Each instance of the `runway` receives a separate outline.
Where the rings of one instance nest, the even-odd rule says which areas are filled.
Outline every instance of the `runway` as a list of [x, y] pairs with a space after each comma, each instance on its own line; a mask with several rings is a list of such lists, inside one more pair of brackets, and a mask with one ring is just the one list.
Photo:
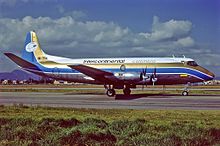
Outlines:
[[137, 94], [127, 97], [123, 95], [118, 95], [115, 97], [109, 97], [105, 95], [80, 94], [54, 93], [48, 93], [26, 92], [0, 92], [0, 105], [6, 105], [21, 104], [33, 106], [39, 106], [62, 107], [86, 108], [109, 109], [166, 109], [174, 109], [179, 110], [177, 109], [194, 110], [220, 110], [220, 95], [204, 95], [188, 96], [170, 95], [148, 94]]

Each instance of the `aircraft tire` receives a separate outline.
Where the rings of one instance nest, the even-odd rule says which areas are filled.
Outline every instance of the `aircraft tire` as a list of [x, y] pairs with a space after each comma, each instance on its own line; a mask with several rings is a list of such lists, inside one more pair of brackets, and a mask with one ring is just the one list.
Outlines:
[[111, 97], [115, 96], [116, 93], [114, 89], [107, 89], [106, 94], [107, 96]]
[[127, 88], [123, 89], [124, 96], [125, 95], [130, 95], [131, 91], [130, 88]]
[[188, 96], [189, 93], [187, 91], [183, 91], [182, 94], [184, 96]]

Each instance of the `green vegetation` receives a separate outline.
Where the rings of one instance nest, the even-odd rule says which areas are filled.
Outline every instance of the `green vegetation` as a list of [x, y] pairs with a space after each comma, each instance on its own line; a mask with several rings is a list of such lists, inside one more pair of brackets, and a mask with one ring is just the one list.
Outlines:
[[203, 111], [153, 110], [129, 110], [107, 109], [85, 109], [63, 108], [39, 107], [28, 107], [21, 104], [20, 105], [8, 106], [0, 106], [0, 145], [41, 145], [45, 146], [58, 145], [125, 145], [155, 145], [166, 146], [170, 145], [174, 146], [187, 145], [196, 146], [203, 145], [216, 145], [220, 144], [220, 111]]

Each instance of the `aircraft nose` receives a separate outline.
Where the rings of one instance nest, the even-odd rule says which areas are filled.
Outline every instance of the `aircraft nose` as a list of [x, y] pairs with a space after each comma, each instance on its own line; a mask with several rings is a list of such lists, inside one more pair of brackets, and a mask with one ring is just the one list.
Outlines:
[[210, 73], [211, 77], [212, 75], [212, 80], [215, 76], [215, 74], [211, 72]]
[[204, 80], [208, 81], [209, 80], [213, 80], [215, 76], [214, 73], [206, 69], [201, 67], [201, 71], [202, 71], [206, 74], [209, 76]]
[[210, 80], [214, 79], [215, 75], [213, 72], [209, 71], [208, 72], [209, 77], [210, 75]]

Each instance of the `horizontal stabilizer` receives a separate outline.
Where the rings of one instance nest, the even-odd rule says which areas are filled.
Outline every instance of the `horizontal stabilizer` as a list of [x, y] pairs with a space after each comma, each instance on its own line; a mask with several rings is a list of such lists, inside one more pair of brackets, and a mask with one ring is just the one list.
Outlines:
[[11, 53], [3, 53], [18, 65], [23, 68], [33, 69], [37, 69], [39, 68], [35, 65], [17, 56]]

